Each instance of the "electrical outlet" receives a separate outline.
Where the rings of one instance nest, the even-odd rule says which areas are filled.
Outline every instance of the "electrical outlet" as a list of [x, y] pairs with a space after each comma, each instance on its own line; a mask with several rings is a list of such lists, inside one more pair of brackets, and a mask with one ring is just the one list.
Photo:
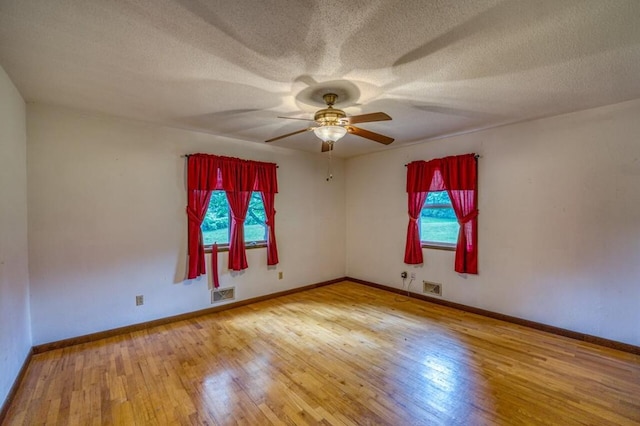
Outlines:
[[281, 280], [283, 279], [283, 273], [284, 272], [280, 271], [278, 273], [278, 279]]
[[415, 272], [411, 272], [410, 277], [412, 278], [410, 279], [414, 279], [416, 278], [416, 274]]
[[401, 278], [406, 279], [408, 275], [406, 271], [403, 271], [401, 274]]
[[136, 298], [136, 306], [139, 306], [144, 304], [144, 296], [142, 295], [137, 295]]

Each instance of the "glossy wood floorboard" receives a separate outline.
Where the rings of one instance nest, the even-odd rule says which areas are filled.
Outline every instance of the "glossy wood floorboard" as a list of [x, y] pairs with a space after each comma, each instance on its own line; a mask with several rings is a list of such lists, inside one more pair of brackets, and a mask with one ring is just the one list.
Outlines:
[[9, 412], [6, 424], [143, 425], [165, 424], [230, 425], [626, 425], [640, 424], [640, 357], [401, 296], [354, 283], [344, 282], [202, 317], [35, 355]]

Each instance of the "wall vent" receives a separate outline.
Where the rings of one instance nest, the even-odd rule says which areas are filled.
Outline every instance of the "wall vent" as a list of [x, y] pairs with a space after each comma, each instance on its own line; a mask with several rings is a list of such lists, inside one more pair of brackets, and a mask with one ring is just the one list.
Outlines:
[[442, 286], [441, 284], [427, 281], [423, 281], [423, 293], [436, 295], [441, 296], [442, 294]]
[[230, 287], [228, 288], [220, 288], [212, 290], [212, 295], [211, 304], [227, 300], [235, 300], [235, 287]]

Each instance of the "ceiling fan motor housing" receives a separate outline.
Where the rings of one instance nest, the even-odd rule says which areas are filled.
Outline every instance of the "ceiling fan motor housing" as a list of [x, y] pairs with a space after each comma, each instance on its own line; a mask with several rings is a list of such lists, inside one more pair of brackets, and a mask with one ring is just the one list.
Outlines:
[[315, 113], [314, 118], [315, 121], [322, 125], [343, 125], [348, 124], [346, 113], [342, 110], [333, 108], [333, 106], [337, 99], [337, 95], [332, 93], [328, 93], [323, 95], [323, 99], [328, 107], [320, 110]]
[[335, 109], [330, 106], [328, 108], [322, 109], [316, 112], [314, 116], [314, 120], [322, 125], [342, 125], [347, 124], [347, 121], [345, 112], [339, 109]]

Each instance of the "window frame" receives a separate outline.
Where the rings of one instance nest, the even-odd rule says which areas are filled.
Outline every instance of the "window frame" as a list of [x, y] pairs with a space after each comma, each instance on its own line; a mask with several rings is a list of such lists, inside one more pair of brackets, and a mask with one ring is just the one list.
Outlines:
[[[265, 239], [263, 240], [245, 241], [245, 249], [267, 248], [267, 240]], [[228, 230], [229, 235], [231, 231], [231, 210], [228, 204], [225, 193], [225, 200], [227, 204]], [[229, 252], [229, 242], [225, 243], [218, 243], [218, 252]], [[203, 241], [203, 245], [205, 253], [212, 253], [213, 249], [213, 244], [206, 244], [205, 245]], [[212, 190], [211, 197], [216, 192], [226, 193], [224, 190]], [[262, 197], [261, 191], [252, 191], [252, 196], [256, 193]], [[269, 231], [265, 223], [265, 234]], [[262, 205], [264, 211], [264, 202]], [[242, 226], [245, 226], [244, 222]], [[246, 223], [246, 217], [245, 220]]]
[[[425, 199], [425, 203], [422, 208], [419, 218], [420, 243], [422, 248], [433, 249], [447, 251], [456, 251], [457, 243], [450, 243], [424, 240], [422, 233], [422, 213], [424, 209], [442, 209], [446, 208], [449, 209], [453, 209], [452, 203], [446, 204], [431, 204], [427, 205], [427, 199]], [[439, 192], [438, 190], [433, 192]]]

